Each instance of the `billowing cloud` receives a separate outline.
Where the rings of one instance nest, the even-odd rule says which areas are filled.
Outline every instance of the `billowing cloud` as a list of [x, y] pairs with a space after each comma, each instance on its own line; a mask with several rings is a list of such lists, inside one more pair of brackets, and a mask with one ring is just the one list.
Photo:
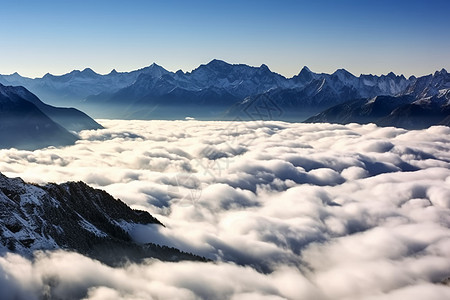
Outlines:
[[152, 260], [142, 264], [111, 268], [77, 254], [63, 252], [37, 253], [34, 262], [10, 253], [0, 258], [0, 287], [8, 286], [9, 298], [24, 298], [51, 293], [55, 297], [147, 299], [233, 298], [238, 299], [396, 299], [441, 299], [449, 296], [449, 286], [441, 284], [450, 274], [450, 128], [437, 126], [420, 132], [372, 125], [295, 124], [278, 122], [126, 121], [102, 120], [103, 130], [81, 132], [82, 140], [67, 148], [48, 148], [32, 152], [13, 149], [0, 150], [0, 171], [9, 176], [20, 176], [27, 181], [39, 183], [81, 180], [109, 192], [135, 208], [148, 210], [167, 226], [137, 226], [130, 232], [137, 242], [154, 242], [175, 247], [211, 258], [215, 263], [168, 263]]

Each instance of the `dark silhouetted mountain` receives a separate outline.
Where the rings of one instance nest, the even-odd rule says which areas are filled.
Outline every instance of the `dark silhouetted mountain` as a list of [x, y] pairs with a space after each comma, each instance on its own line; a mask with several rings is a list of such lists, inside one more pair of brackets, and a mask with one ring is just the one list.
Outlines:
[[379, 121], [378, 124], [382, 126], [392, 126], [410, 129], [421, 129], [436, 125], [441, 125], [450, 126], [450, 89], [444, 94], [425, 98], [406, 105], [401, 105], [394, 110], [387, 116]]
[[434, 74], [413, 79], [413, 83], [399, 96], [394, 97], [388, 96], [380, 96], [369, 99], [359, 99], [346, 102], [332, 107], [306, 120], [305, 122], [321, 122], [338, 123], [342, 124], [354, 122], [359, 123], [374, 123], [381, 126], [392, 126], [410, 129], [419, 129], [426, 128], [433, 125], [450, 125], [450, 75], [444, 69]]
[[49, 146], [60, 146], [72, 144], [77, 140], [77, 137], [52, 120], [40, 110], [32, 103], [26, 100], [17, 93], [17, 89], [13, 87], [6, 87], [0, 84], [0, 148], [10, 148], [12, 147], [24, 149], [34, 149]]
[[70, 131], [75, 131], [77, 132], [83, 130], [102, 129], [100, 128], [104, 128], [87, 115], [84, 113], [74, 108], [69, 108], [55, 107], [44, 103], [36, 96], [23, 87], [18, 86], [20, 87], [16, 87], [16, 92], [24, 99], [32, 103], [39, 109], [49, 117], [53, 120], [61, 125], [66, 129]]
[[4, 86], [0, 84], [0, 148], [17, 148], [31, 150], [51, 146], [63, 146], [72, 144], [79, 138], [74, 134], [67, 130], [78, 131], [86, 129], [97, 129], [102, 127], [85, 114], [75, 109], [58, 108], [47, 105], [42, 102], [34, 95], [24, 88], [20, 87]]
[[395, 109], [402, 105], [407, 104], [412, 102], [413, 98], [409, 96], [394, 97], [390, 96], [377, 96], [370, 99], [355, 99], [329, 108], [319, 114], [308, 119], [304, 122], [311, 123], [336, 123], [340, 124], [355, 123], [367, 124], [368, 123], [378, 123]]
[[182, 252], [176, 249], [160, 246], [154, 244], [140, 245], [133, 242], [128, 231], [137, 224], [154, 224], [162, 226], [160, 222], [147, 212], [129, 208], [126, 204], [101, 190], [94, 189], [81, 182], [71, 182], [60, 184], [49, 184], [42, 186], [27, 184], [19, 178], [9, 178], [0, 173], [0, 248], [4, 251], [12, 251], [29, 257], [35, 250], [52, 250], [61, 249], [77, 252], [94, 258], [109, 264], [115, 264], [128, 260], [138, 260], [150, 257], [173, 261], [184, 260], [203, 260], [200, 257]]

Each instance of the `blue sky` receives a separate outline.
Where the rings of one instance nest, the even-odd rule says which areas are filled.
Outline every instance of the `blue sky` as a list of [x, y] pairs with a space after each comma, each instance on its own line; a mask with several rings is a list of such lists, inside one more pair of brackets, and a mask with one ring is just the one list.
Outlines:
[[390, 72], [420, 75], [428, 74], [442, 68], [450, 69], [450, 0], [410, 1], [380, 0], [376, 1], [352, 0], [280, 1], [133, 1], [96, 0], [60, 1], [0, 1], [0, 24], [2, 31], [0, 38], [0, 74], [9, 74], [16, 71], [25, 76], [40, 77], [46, 73], [59, 74], [89, 67], [100, 73], [108, 73], [114, 68], [119, 71], [128, 71], [146, 66], [155, 62], [172, 71], [180, 69], [188, 71], [217, 57], [231, 63], [244, 63], [256, 66], [265, 63], [274, 71], [289, 77], [296, 75], [305, 64], [315, 72], [332, 72], [339, 68], [345, 68], [356, 75], [363, 73], [381, 74]]

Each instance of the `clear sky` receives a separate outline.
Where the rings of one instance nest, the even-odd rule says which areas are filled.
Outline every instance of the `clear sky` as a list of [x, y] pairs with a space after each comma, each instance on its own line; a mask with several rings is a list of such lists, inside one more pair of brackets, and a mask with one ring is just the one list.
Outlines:
[[172, 71], [180, 69], [188, 71], [215, 58], [232, 63], [243, 63], [255, 66], [265, 63], [272, 70], [288, 77], [295, 76], [305, 64], [313, 71], [330, 73], [339, 68], [344, 68], [357, 75], [361, 73], [384, 74], [390, 71], [407, 76], [428, 74], [442, 68], [450, 69], [450, 0], [409, 1], [397, 0], [345, 0], [273, 1], [257, 0], [202, 1], [98, 0], [6, 1], [0, 0], [0, 74], [10, 74], [17, 71], [23, 76], [40, 77], [46, 73], [61, 74], [88, 67], [99, 73], [108, 73], [114, 68], [118, 71], [129, 71], [147, 66], [154, 62]]

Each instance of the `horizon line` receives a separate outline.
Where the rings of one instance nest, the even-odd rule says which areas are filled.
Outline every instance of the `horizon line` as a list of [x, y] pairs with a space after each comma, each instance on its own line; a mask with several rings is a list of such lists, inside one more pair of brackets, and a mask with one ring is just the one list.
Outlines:
[[140, 70], [150, 67], [154, 65], [161, 67], [167, 71], [174, 73], [181, 71], [185, 74], [190, 73], [202, 66], [207, 65], [214, 61], [220, 61], [230, 65], [243, 65], [248, 66], [254, 68], [260, 68], [265, 65], [271, 72], [282, 76], [287, 79], [290, 79], [300, 74], [301, 71], [305, 68], [316, 74], [322, 74], [329, 75], [333, 74], [339, 70], [344, 70], [356, 77], [364, 76], [365, 75], [382, 77], [380, 76], [386, 76], [391, 73], [397, 76], [404, 76], [405, 78], [416, 77], [428, 76], [446, 69], [444, 67], [436, 69], [430, 73], [420, 74], [412, 74], [407, 76], [402, 73], [396, 73], [392, 71], [385, 73], [360, 73], [359, 75], [355, 75], [355, 74], [344, 67], [338, 68], [331, 73], [324, 72], [320, 72], [312, 71], [311, 68], [305, 65], [295, 74], [289, 77], [279, 72], [272, 70], [268, 65], [264, 63], [259, 66], [243, 63], [231, 63], [224, 60], [218, 59], [212, 59], [205, 63], [201, 63], [196, 67], [189, 70], [177, 69], [179, 70], [171, 70], [155, 62], [153, 62], [149, 65], [144, 66], [129, 70], [122, 70], [118, 71], [117, 68], [112, 68], [108, 73], [100, 72], [96, 72], [92, 67], [76, 68], [64, 73], [53, 73], [47, 72], [41, 76], [33, 76], [23, 75], [16, 71], [12, 73], [8, 74], [4, 74], [0, 73], [0, 76], [11, 76], [16, 74], [22, 77], [32, 79], [41, 79], [47, 75], [56, 76], [63, 76], [69, 74], [73, 72], [82, 72], [86, 70], [90, 70], [97, 74], [102, 76], [106, 76], [110, 74], [114, 71], [118, 73], [129, 73]]

